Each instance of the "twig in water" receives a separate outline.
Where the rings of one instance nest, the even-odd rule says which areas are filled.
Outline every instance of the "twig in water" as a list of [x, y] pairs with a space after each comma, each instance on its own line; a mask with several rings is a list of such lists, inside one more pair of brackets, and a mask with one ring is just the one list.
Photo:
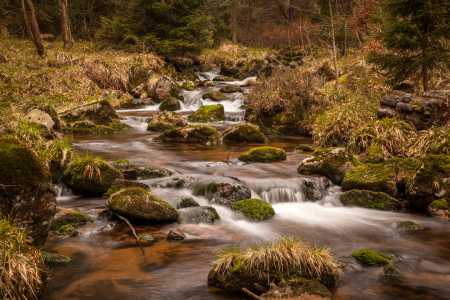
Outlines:
[[234, 149], [234, 148], [233, 146], [229, 153], [227, 157], [227, 159], [228, 161], [231, 153]]
[[242, 288], [242, 291], [246, 293], [249, 296], [255, 299], [260, 300], [264, 300], [264, 299], [258, 296], [247, 289], [246, 288]]

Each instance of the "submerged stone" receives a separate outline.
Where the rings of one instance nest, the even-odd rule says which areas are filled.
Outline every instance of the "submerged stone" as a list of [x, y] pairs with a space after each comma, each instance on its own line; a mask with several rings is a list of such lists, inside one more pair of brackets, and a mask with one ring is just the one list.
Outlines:
[[193, 198], [189, 197], [190, 198], [185, 198], [181, 199], [180, 203], [178, 203], [177, 208], [177, 209], [182, 208], [194, 207], [198, 207], [200, 206], [197, 201], [196, 202]]
[[268, 203], [264, 201], [259, 199], [255, 199], [251, 198], [252, 199], [247, 199], [238, 201], [232, 203], [232, 207], [235, 211], [239, 211], [241, 213], [250, 220], [255, 221], [265, 220], [270, 218], [274, 216], [275, 212], [272, 206]]
[[216, 209], [210, 206], [195, 206], [191, 207], [183, 208], [179, 210], [179, 217], [178, 222], [184, 224], [194, 224], [203, 223], [212, 224], [221, 219], [216, 210]]
[[394, 260], [391, 256], [374, 251], [370, 249], [362, 249], [355, 251], [352, 255], [355, 259], [361, 263], [366, 266], [374, 266], [372, 267], [387, 265], [393, 262]]
[[383, 270], [382, 275], [387, 276], [395, 276], [400, 274], [400, 272], [393, 266], [386, 266], [388, 267], [384, 267]]
[[227, 128], [222, 135], [222, 137], [225, 141], [246, 142], [263, 143], [267, 143], [268, 141], [266, 137], [259, 129], [259, 127], [248, 122], [243, 122], [236, 124]]
[[284, 149], [272, 147], [262, 147], [254, 148], [240, 155], [239, 159], [245, 162], [274, 162], [279, 161], [286, 160], [286, 153]]
[[152, 235], [148, 234], [139, 234], [138, 236], [139, 240], [141, 240], [149, 242], [154, 241], [154, 237]]
[[420, 231], [424, 230], [424, 227], [411, 221], [405, 221], [403, 222], [399, 222], [397, 225], [397, 229], [398, 227], [399, 231], [410, 232]]

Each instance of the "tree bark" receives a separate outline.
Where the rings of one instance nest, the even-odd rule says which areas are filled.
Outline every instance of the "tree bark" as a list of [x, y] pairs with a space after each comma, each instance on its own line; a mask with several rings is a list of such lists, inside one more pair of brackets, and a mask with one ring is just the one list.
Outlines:
[[93, 24], [94, 19], [93, 6], [93, 0], [89, 0], [88, 5], [88, 9], [89, 23], [90, 35], [92, 39], [94, 37]]
[[26, 29], [32, 41], [34, 41], [34, 39], [29, 22], [28, 17], [25, 6], [25, 4], [24, 0], [21, 1], [22, 10], [24, 18], [24, 22], [25, 22]]
[[30, 23], [31, 31], [33, 36], [33, 40], [35, 44], [37, 50], [37, 54], [41, 56], [45, 54], [45, 50], [40, 34], [39, 27], [38, 25], [32, 0], [26, 0], [26, 4], [28, 8], [30, 15]]
[[233, 13], [232, 28], [232, 39], [233, 43], [236, 43], [237, 40], [236, 37], [237, 17], [237, 0], [233, 0]]
[[246, 46], [248, 42], [248, 38], [249, 32], [252, 16], [253, 4], [253, 0], [248, 0], [248, 11], [246, 25], [245, 34], [244, 43]]
[[331, 25], [332, 31], [331, 29], [332, 37], [333, 51], [333, 55], [335, 71], [335, 86], [338, 87], [338, 80], [339, 74], [338, 76], [337, 59], [336, 46], [335, 39], [334, 24], [333, 15], [332, 11], [331, 0], [329, 0], [330, 17], [331, 21]]
[[60, 9], [61, 25], [62, 34], [65, 48], [69, 50], [73, 48], [73, 41], [71, 33], [69, 18], [68, 11], [68, 5], [67, 0], [59, 0]]
[[428, 91], [429, 89], [429, 79], [428, 68], [426, 64], [423, 64], [422, 67], [423, 84], [424, 91]]

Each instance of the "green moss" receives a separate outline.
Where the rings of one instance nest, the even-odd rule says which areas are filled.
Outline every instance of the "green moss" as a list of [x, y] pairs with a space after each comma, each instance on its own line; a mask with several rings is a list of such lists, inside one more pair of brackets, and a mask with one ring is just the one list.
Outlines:
[[174, 98], [170, 97], [172, 98], [167, 98], [163, 100], [160, 106], [160, 110], [163, 111], [174, 111], [179, 109], [180, 105], [178, 100]]
[[261, 132], [257, 126], [247, 122], [243, 122], [232, 126], [226, 129], [221, 137], [225, 140], [233, 141], [238, 142], [248, 142], [263, 143], [267, 143], [268, 141], [265, 135]]
[[420, 231], [424, 229], [420, 224], [417, 224], [411, 221], [405, 221], [398, 224], [398, 228], [402, 231], [412, 232], [415, 231]]
[[335, 184], [341, 184], [345, 174], [345, 171], [353, 166], [354, 167], [362, 165], [357, 159], [350, 155], [347, 155], [343, 153], [339, 153], [331, 156], [325, 157], [320, 165], [319, 164], [318, 170], [319, 174], [324, 176], [331, 180]]
[[301, 145], [297, 147], [296, 146], [295, 152], [300, 153], [302, 153], [304, 151], [313, 152], [319, 148], [321, 147], [319, 147], [314, 145], [310, 145], [306, 144], [307, 145]]
[[210, 126], [198, 125], [192, 125], [184, 128], [176, 128], [167, 131], [163, 133], [163, 134], [153, 139], [156, 141], [171, 142], [191, 143], [218, 142], [219, 136], [217, 130]]
[[439, 210], [448, 210], [449, 208], [449, 201], [448, 203], [447, 198], [443, 198], [445, 199], [439, 199], [434, 201], [429, 205], [432, 209]]
[[152, 235], [148, 234], [139, 234], [138, 237], [140, 240], [147, 241], [147, 242], [154, 241], [154, 237]]
[[[95, 221], [89, 217], [85, 214], [81, 212], [76, 209], [71, 209], [59, 208], [58, 206], [57, 211], [54, 220], [51, 226], [51, 228], [56, 230], [62, 227], [63, 226], [69, 225], [73, 226], [78, 225], [83, 225], [88, 223], [92, 223]], [[63, 213], [61, 215], [61, 209]]]
[[108, 124], [108, 126], [116, 131], [127, 129], [132, 129], [133, 127], [127, 124], [120, 122], [120, 120], [116, 119], [114, 120]]
[[194, 200], [195, 199], [189, 197], [190, 198], [183, 198], [180, 203], [179, 203], [177, 208], [197, 207], [201, 206]]
[[248, 151], [243, 153], [239, 158], [241, 160], [247, 162], [274, 162], [284, 160], [286, 160], [286, 151], [280, 148], [270, 147], [257, 147], [259, 148], [254, 148]]
[[[133, 186], [133, 184], [136, 184], [136, 186], [135, 186], [136, 188], [137, 184], [141, 185], [139, 187], [149, 191], [151, 191], [151, 189], [147, 186], [145, 184], [141, 184], [135, 182], [124, 180], [124, 184], [115, 184], [115, 183], [109, 188], [107, 192], [102, 195], [102, 199], [103, 198], [107, 199], [108, 198], [113, 194], [117, 192]], [[140, 177], [143, 179], [145, 178]]]
[[378, 192], [383, 192], [393, 197], [395, 197], [397, 193], [397, 185], [396, 187], [397, 174], [399, 170], [396, 165], [383, 166], [382, 164], [367, 164], [367, 165], [356, 167], [349, 170], [347, 172], [342, 183], [342, 190], [347, 191], [355, 189], [375, 191]]
[[380, 192], [376, 192], [363, 190], [353, 190], [345, 192], [341, 196], [341, 201], [343, 205], [348, 206], [357, 206], [367, 208], [382, 210], [392, 210], [395, 206], [401, 204], [397, 200], [384, 193]]
[[129, 160], [125, 159], [118, 159], [115, 163], [116, 165], [127, 166], [130, 164]]
[[233, 209], [241, 212], [248, 218], [255, 221], [264, 220], [270, 218], [274, 216], [275, 212], [271, 205], [263, 200], [257, 199], [247, 199], [232, 203], [232, 207]]
[[370, 156], [384, 156], [383, 150], [379, 146], [375, 145], [371, 145], [373, 146], [368, 147], [366, 151], [367, 155]]
[[169, 90], [169, 94], [173, 97], [177, 98], [180, 92], [180, 88], [177, 83], [174, 83], [170, 91]]
[[[169, 170], [164, 168], [152, 167], [132, 166], [131, 169], [135, 169], [139, 178], [142, 179], [162, 178], [173, 174], [173, 172]], [[144, 170], [141, 169], [144, 168]]]
[[383, 273], [381, 274], [388, 276], [393, 276], [398, 275], [400, 274], [397, 269], [393, 266], [388, 266], [383, 269]]
[[215, 101], [222, 101], [227, 99], [227, 96], [221, 92], [215, 91], [210, 91], [212, 92], [205, 93], [202, 97], [203, 99], [207, 99], [207, 98], [211, 99]]
[[152, 116], [151, 120], [148, 123], [148, 125], [147, 130], [152, 131], [164, 131], [172, 129], [179, 127], [183, 127], [187, 125], [187, 121], [180, 116], [173, 112], [165, 111], [156, 114]]
[[319, 149], [315, 149], [312, 154], [314, 156], [319, 157], [317, 156], [322, 156], [326, 155], [329, 151], [329, 149], [317, 148]]
[[194, 85], [188, 82], [184, 82], [182, 85], [182, 88], [189, 91], [194, 91], [195, 87], [194, 89]]
[[147, 190], [142, 188], [128, 188], [114, 194], [109, 198], [108, 203], [111, 209], [121, 215], [133, 220], [142, 222], [144, 221], [151, 222], [174, 221], [178, 220], [178, 213], [173, 206], [157, 197]]
[[218, 105], [214, 105], [204, 106], [201, 107], [193, 114], [189, 116], [189, 121], [192, 122], [216, 122], [223, 121], [225, 117], [223, 105], [219, 104]]
[[355, 258], [355, 259], [364, 265], [369, 266], [380, 266], [387, 265], [393, 262], [394, 260], [390, 256], [374, 251], [370, 249], [361, 249], [356, 251], [351, 255]]
[[69, 262], [71, 259], [68, 257], [60, 254], [52, 253], [44, 251], [41, 251], [42, 258], [43, 258], [46, 263], [53, 262]]
[[242, 88], [238, 87], [240, 86], [231, 85], [227, 85], [227, 86], [221, 88], [220, 91], [222, 93], [232, 93], [241, 92], [241, 93], [243, 92]]
[[73, 237], [79, 235], [79, 233], [78, 231], [74, 229], [72, 225], [67, 224], [60, 227], [56, 232], [57, 233], [61, 235], [70, 236], [68, 237]]
[[206, 187], [202, 185], [199, 185], [195, 187], [193, 193], [194, 195], [203, 196], [205, 195], [206, 191]]

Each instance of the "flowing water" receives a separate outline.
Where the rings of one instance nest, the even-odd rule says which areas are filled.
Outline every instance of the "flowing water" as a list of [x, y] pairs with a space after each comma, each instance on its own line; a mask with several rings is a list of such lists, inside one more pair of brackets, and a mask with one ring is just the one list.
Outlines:
[[[296, 171], [298, 165], [308, 154], [293, 153], [296, 145], [313, 142], [307, 137], [268, 137], [270, 146], [281, 147], [288, 153], [286, 161], [266, 164], [244, 164], [236, 159], [241, 153], [259, 145], [250, 143], [182, 144], [152, 142], [157, 133], [146, 131], [146, 118], [158, 110], [155, 105], [139, 110], [118, 111], [123, 121], [135, 128], [110, 135], [70, 136], [74, 151], [81, 154], [88, 151], [102, 156], [111, 163], [119, 158], [129, 159], [131, 164], [164, 167], [175, 171], [170, 178], [139, 180], [150, 185], [155, 195], [174, 205], [183, 197], [193, 197], [202, 205], [210, 205], [205, 198], [192, 195], [193, 187], [200, 182], [243, 182], [252, 189], [252, 196], [262, 199], [272, 204], [276, 212], [275, 218], [261, 222], [249, 222], [222, 205], [213, 205], [221, 217], [221, 222], [213, 225], [181, 223], [135, 227], [137, 232], [151, 234], [156, 240], [143, 244], [143, 252], [135, 242], [128, 227], [117, 225], [107, 218], [79, 227], [81, 236], [66, 239], [51, 232], [44, 249], [72, 257], [70, 263], [52, 263], [49, 270], [50, 280], [44, 299], [246, 299], [228, 295], [221, 290], [207, 286], [207, 275], [216, 252], [230, 243], [239, 243], [243, 246], [269, 243], [284, 235], [297, 237], [306, 242], [331, 248], [338, 259], [351, 265], [355, 269], [344, 273], [339, 286], [330, 289], [334, 299], [450, 299], [450, 241], [448, 224], [420, 215], [343, 207], [339, 200], [340, 187], [331, 187], [325, 194], [323, 199], [317, 202], [307, 202], [304, 191], [304, 180], [316, 180], [323, 186], [322, 178], [301, 176]], [[360, 266], [350, 255], [362, 247], [396, 255], [399, 259], [396, 268], [403, 274], [395, 279], [380, 275], [383, 268], [368, 268]], [[57, 186], [58, 206], [75, 207], [95, 218], [95, 210], [104, 208], [105, 199], [74, 195], [67, 186]], [[236, 93], [223, 102], [228, 122], [212, 124], [220, 133], [229, 126], [243, 119], [244, 114], [242, 94]], [[207, 91], [219, 89], [215, 86], [184, 93], [184, 102], [179, 113], [185, 117], [202, 105], [209, 105], [211, 101], [202, 99], [201, 95]], [[398, 233], [395, 222], [413, 220], [427, 229], [413, 234]], [[194, 178], [193, 183], [183, 189], [161, 188], [157, 183], [186, 177]], [[188, 237], [185, 241], [169, 241], [164, 238], [173, 229], [186, 233]], [[216, 72], [198, 74], [203, 79], [212, 79]], [[242, 84], [243, 82], [229, 82], [223, 84]]]

